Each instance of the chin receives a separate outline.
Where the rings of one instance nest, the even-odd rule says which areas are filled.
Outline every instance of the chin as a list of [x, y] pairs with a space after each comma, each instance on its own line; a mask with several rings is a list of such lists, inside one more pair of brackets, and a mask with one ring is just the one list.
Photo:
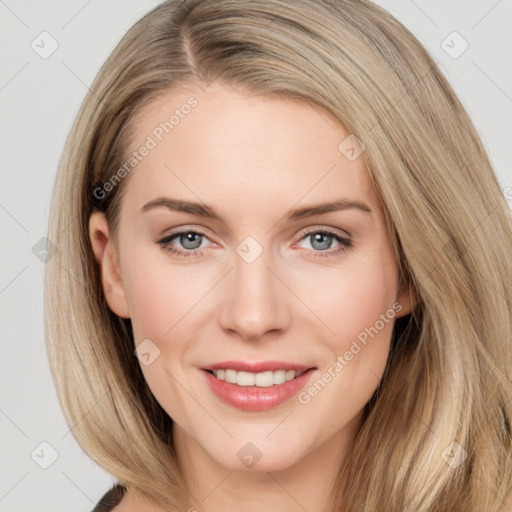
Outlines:
[[228, 469], [236, 471], [243, 470], [257, 472], [279, 471], [289, 468], [298, 462], [306, 453], [304, 449], [304, 441], [291, 442], [293, 438], [287, 438], [282, 431], [280, 436], [276, 432], [269, 434], [276, 425], [269, 429], [260, 427], [258, 435], [236, 436], [232, 439], [226, 440], [226, 444], [221, 443], [211, 447], [207, 450], [212, 458]]

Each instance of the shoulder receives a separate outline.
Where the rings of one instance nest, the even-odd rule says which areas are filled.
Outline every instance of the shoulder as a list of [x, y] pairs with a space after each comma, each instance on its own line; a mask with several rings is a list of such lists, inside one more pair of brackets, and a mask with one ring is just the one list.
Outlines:
[[121, 501], [126, 492], [126, 488], [120, 484], [114, 484], [111, 489], [106, 492], [100, 500], [95, 507], [92, 512], [109, 512], [114, 510], [114, 506], [116, 511], [120, 510], [116, 507]]

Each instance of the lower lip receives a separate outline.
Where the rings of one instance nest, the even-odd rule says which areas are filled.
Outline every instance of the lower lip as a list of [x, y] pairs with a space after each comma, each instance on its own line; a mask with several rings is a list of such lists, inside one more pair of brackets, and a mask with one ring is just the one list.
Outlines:
[[210, 388], [218, 397], [226, 403], [243, 410], [250, 411], [261, 411], [270, 409], [279, 405], [298, 393], [305, 386], [315, 369], [309, 369], [300, 376], [284, 383], [267, 387], [258, 387], [254, 386], [248, 387], [239, 386], [216, 378], [214, 375], [207, 371], [201, 370], [206, 376], [207, 381]]

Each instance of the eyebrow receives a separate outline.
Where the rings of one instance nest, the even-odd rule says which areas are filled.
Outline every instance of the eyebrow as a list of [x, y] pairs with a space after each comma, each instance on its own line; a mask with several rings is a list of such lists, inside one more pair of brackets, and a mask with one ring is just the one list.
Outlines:
[[[356, 209], [371, 215], [372, 211], [366, 204], [360, 201], [342, 198], [331, 202], [316, 204], [291, 210], [284, 216], [286, 221], [294, 221], [313, 216], [332, 212], [352, 209]], [[189, 201], [181, 200], [165, 197], [159, 197], [145, 204], [141, 209], [141, 213], [157, 208], [163, 207], [173, 211], [183, 212], [218, 221], [223, 222], [222, 218], [216, 209], [208, 205]]]

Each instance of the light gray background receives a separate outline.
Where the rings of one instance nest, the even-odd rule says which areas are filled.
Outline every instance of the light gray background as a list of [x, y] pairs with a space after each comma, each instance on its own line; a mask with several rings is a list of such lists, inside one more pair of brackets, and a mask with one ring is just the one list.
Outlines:
[[[46, 233], [50, 198], [57, 165], [68, 132], [89, 85], [104, 61], [122, 36], [136, 20], [160, 2], [148, 0], [113, 1], [83, 0], [41, 2], [16, 0], [0, 0], [0, 29], [1, 65], [0, 85], [1, 173], [0, 200], [1, 259], [0, 264], [0, 309], [2, 332], [0, 367], [0, 512], [64, 511], [89, 512], [114, 480], [85, 456], [74, 440], [60, 410], [47, 364], [43, 333], [43, 281], [44, 263], [33, 254], [32, 248]], [[512, 204], [512, 6], [512, 0], [378, 0], [378, 4], [387, 9], [415, 34], [431, 54], [453, 86], [469, 112], [488, 150], [505, 193]], [[30, 45], [51, 49], [51, 40], [40, 33], [47, 31], [59, 46], [48, 58], [43, 58]], [[455, 59], [446, 52], [459, 53], [463, 41], [451, 35], [456, 30], [470, 46]]]

